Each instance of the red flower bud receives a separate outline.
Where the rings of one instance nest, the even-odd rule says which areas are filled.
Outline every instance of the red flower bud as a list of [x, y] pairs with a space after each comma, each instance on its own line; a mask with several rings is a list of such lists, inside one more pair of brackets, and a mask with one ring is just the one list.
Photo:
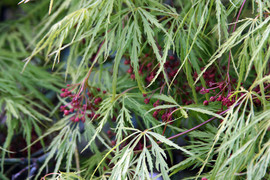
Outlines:
[[175, 58], [175, 57], [171, 55], [172, 56], [169, 56], [170, 61], [171, 60], [174, 60]]
[[131, 74], [130, 78], [134, 80], [135, 79], [135, 75], [133, 74]]
[[215, 101], [215, 97], [213, 96], [211, 96], [210, 99], [211, 102], [214, 102]]
[[131, 74], [133, 71], [132, 67], [131, 69], [130, 67], [127, 71], [127, 73]]
[[64, 110], [64, 115], [68, 115], [69, 113], [69, 111], [68, 110]]
[[150, 100], [149, 98], [146, 98], [144, 101], [145, 104], [148, 104]]
[[203, 105], [207, 106], [209, 102], [206, 100], [203, 102]]
[[127, 60], [127, 58], [124, 62], [125, 66], [126, 65], [130, 64], [130, 60]]

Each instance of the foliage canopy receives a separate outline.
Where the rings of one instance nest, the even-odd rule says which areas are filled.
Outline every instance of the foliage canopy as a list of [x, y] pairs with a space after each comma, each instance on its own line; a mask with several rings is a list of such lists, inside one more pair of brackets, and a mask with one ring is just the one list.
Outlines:
[[[1, 175], [4, 179], [8, 153], [12, 154], [12, 141], [14, 134], [22, 133], [27, 143], [25, 148], [28, 153], [28, 169], [33, 165], [31, 149], [35, 143], [41, 143], [45, 157], [40, 164], [34, 164], [38, 169], [32, 174], [36, 179], [42, 176], [57, 176], [61, 179], [153, 179], [154, 171], [165, 180], [179, 176], [184, 169], [195, 173], [187, 178], [230, 179], [268, 179], [270, 170], [270, 90], [269, 41], [270, 29], [269, 2], [258, 0], [242, 0], [232, 1], [212, 0], [174, 1], [150, 0], [79, 0], [44, 0], [37, 2], [30, 2], [23, 0], [19, 6], [24, 13], [23, 17], [1, 23], [0, 47], [0, 100], [2, 128], [7, 127], [6, 138], [2, 146]], [[52, 162], [56, 163], [48, 175], [45, 168]], [[51, 143], [44, 143], [44, 137], [51, 139]], [[39, 138], [31, 139], [34, 131]], [[176, 154], [184, 158], [179, 162]], [[64, 88], [63, 83], [69, 84]]]

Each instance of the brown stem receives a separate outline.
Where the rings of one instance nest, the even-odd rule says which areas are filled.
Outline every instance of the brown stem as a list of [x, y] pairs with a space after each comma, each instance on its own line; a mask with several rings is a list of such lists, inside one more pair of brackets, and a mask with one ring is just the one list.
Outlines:
[[93, 63], [90, 68], [86, 76], [86, 77], [83, 82], [84, 84], [86, 81], [86, 84], [88, 79], [89, 79], [91, 73], [94, 66], [97, 61], [97, 58], [100, 51], [104, 44], [105, 40], [104, 39], [100, 46], [95, 56]]

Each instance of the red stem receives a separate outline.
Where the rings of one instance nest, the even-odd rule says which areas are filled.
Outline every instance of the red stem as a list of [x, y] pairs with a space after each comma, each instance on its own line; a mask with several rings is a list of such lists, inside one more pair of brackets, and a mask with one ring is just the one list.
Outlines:
[[[239, 11], [234, 25], [233, 31], [234, 33], [237, 25], [237, 23], [238, 21], [243, 8], [246, 1], [247, 0], [244, 0], [241, 6]], [[227, 79], [229, 83], [230, 81], [229, 72], [231, 57], [231, 50], [229, 53], [229, 56], [227, 68]]]
[[233, 29], [233, 33], [235, 31], [236, 27], [238, 21], [242, 10], [246, 1], [247, 0], [244, 0], [237, 16], [237, 18]]
[[[210, 122], [216, 118], [217, 117], [213, 117], [211, 118], [206, 121], [205, 121], [202, 123], [196, 126], [181, 133], [175, 135], [168, 138], [166, 139], [170, 139], [170, 140], [180, 136], [188, 133], [199, 128], [200, 127]], [[227, 112], [229, 109], [228, 109], [224, 111], [219, 114], [220, 115], [221, 115]], [[161, 142], [157, 142], [158, 144]]]
[[[168, 138], [166, 138], [170, 140], [176, 138], [183, 135], [195, 130], [208, 123], [215, 119], [217, 117], [213, 117], [211, 118], [206, 121], [205, 121], [202, 123], [192, 128], [178, 134], [172, 136]], [[224, 114], [231, 109], [229, 107], [228, 109], [220, 113], [219, 114], [219, 115], [223, 115]], [[149, 145], [145, 148], [149, 148], [152, 147], [152, 143], [151, 145]], [[137, 150], [139, 151], [135, 151], [135, 153], [138, 153], [142, 151], [143, 150]], [[159, 141], [158, 140], [157, 144], [161, 144], [163, 142]], [[237, 103], [236, 106], [240, 104], [238, 103]]]

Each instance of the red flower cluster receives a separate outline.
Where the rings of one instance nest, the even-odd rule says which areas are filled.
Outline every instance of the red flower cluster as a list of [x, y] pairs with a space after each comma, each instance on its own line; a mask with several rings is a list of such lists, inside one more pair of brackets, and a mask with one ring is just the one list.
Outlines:
[[70, 120], [74, 122], [78, 122], [80, 121], [85, 122], [86, 115], [87, 117], [96, 119], [101, 115], [95, 113], [98, 111], [99, 107], [99, 105], [102, 101], [102, 96], [108, 92], [102, 90], [102, 94], [100, 88], [88, 88], [88, 92], [86, 93], [81, 93], [83, 92], [77, 93], [73, 93], [74, 88], [71, 89], [72, 86], [68, 85], [67, 84], [67, 88], [65, 88], [61, 89], [62, 93], [59, 95], [63, 98], [69, 98], [72, 100], [66, 105], [60, 106], [60, 111], [64, 113], [65, 116], [73, 114], [72, 115], [70, 119]]

